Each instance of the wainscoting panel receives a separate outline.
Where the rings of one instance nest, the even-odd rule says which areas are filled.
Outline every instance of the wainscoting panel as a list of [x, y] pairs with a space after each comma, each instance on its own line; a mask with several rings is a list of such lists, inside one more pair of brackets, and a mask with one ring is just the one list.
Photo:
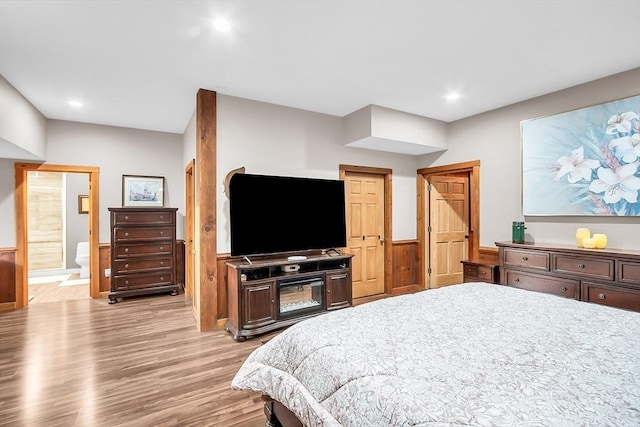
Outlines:
[[227, 275], [227, 266], [224, 264], [231, 259], [230, 254], [218, 254], [217, 259], [218, 266], [217, 267], [218, 277], [217, 279], [218, 289], [217, 293], [218, 297], [217, 304], [218, 320], [228, 318], [228, 308]]
[[16, 302], [15, 288], [16, 284], [15, 270], [16, 250], [15, 248], [0, 248], [0, 304], [5, 304], [13, 306], [12, 304]]
[[393, 270], [392, 275], [393, 279], [392, 288], [392, 295], [415, 292], [419, 290], [418, 269], [418, 240], [404, 240], [402, 241], [396, 241], [392, 242], [392, 248], [393, 258], [392, 262]]

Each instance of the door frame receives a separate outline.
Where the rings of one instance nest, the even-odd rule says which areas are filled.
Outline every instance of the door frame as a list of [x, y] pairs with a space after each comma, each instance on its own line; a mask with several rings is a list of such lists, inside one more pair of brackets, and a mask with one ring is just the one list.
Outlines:
[[195, 159], [192, 159], [185, 169], [185, 257], [185, 295], [193, 298], [194, 290], [194, 220], [195, 194]]
[[[383, 253], [384, 275], [384, 294], [391, 295], [393, 287], [392, 279], [393, 281], [392, 260], [393, 253], [392, 240], [392, 169], [339, 164], [339, 176], [340, 180], [344, 181], [348, 173], [368, 174], [373, 175], [383, 176], [384, 186], [384, 241], [385, 241]], [[347, 193], [344, 198], [348, 198]]]
[[429, 205], [428, 180], [430, 176], [441, 175], [446, 175], [454, 173], [466, 173], [469, 179], [469, 223], [469, 235], [468, 256], [472, 259], [479, 259], [480, 223], [480, 203], [479, 199], [480, 189], [480, 159], [466, 162], [426, 168], [417, 169], [417, 224], [418, 244], [419, 288], [427, 289], [428, 280], [427, 265], [431, 249], [426, 230], [429, 223]]
[[15, 186], [14, 190], [15, 204], [16, 239], [16, 273], [15, 284], [16, 308], [26, 307], [28, 303], [28, 226], [27, 209], [28, 197], [27, 180], [28, 172], [33, 171], [70, 173], [85, 173], [89, 175], [89, 211], [88, 232], [89, 248], [90, 294], [91, 298], [100, 298], [99, 281], [99, 265], [99, 167], [45, 164], [41, 163], [16, 163], [15, 165]]

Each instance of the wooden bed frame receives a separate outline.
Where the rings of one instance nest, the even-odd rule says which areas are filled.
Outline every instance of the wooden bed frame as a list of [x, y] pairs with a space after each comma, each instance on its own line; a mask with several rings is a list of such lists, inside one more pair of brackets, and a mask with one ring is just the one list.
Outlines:
[[267, 395], [261, 395], [264, 402], [264, 410], [266, 418], [266, 427], [304, 427], [301, 421], [296, 417], [297, 416], [281, 403], [273, 399]]

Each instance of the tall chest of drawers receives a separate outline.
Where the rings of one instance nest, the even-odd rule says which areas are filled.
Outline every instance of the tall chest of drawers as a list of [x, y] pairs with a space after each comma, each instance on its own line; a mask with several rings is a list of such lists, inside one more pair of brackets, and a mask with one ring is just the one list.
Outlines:
[[530, 290], [549, 293], [564, 297], [636, 311], [640, 311], [640, 251], [634, 250], [606, 249], [587, 249], [564, 245], [540, 244], [514, 244], [510, 242], [495, 242], [499, 249], [500, 284]]
[[116, 303], [118, 298], [139, 295], [168, 292], [175, 296], [178, 291], [175, 260], [176, 244], [176, 214], [177, 208], [109, 208], [110, 214], [111, 236], [111, 279], [109, 296], [109, 303]]

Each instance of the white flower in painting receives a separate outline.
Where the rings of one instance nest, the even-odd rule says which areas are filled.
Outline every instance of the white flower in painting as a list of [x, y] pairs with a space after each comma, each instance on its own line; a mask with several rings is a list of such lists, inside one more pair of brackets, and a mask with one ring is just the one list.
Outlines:
[[631, 122], [633, 119], [637, 119], [640, 117], [634, 112], [627, 112], [621, 113], [612, 116], [607, 122], [606, 134], [612, 134], [620, 132], [623, 133], [627, 133], [631, 131]]
[[623, 198], [629, 203], [637, 203], [638, 190], [640, 190], [640, 178], [634, 176], [638, 169], [638, 162], [622, 165], [614, 171], [608, 168], [600, 167], [597, 172], [598, 178], [590, 184], [589, 190], [595, 193], [604, 193], [604, 201], [609, 204], [615, 204]]
[[640, 134], [635, 134], [631, 136], [627, 136], [611, 140], [609, 144], [609, 148], [615, 149], [615, 155], [626, 163], [630, 163], [634, 162], [638, 158], [640, 158]]
[[564, 175], [569, 174], [568, 179], [567, 177], [569, 183], [575, 183], [582, 179], [586, 181], [591, 181], [592, 170], [600, 166], [599, 161], [591, 159], [584, 159], [584, 150], [582, 145], [580, 147], [572, 151], [571, 156], [562, 156], [557, 161], [561, 166], [560, 170], [556, 173], [555, 180], [559, 181]]

